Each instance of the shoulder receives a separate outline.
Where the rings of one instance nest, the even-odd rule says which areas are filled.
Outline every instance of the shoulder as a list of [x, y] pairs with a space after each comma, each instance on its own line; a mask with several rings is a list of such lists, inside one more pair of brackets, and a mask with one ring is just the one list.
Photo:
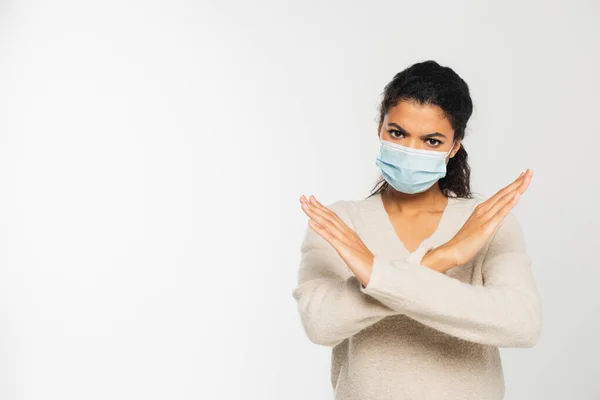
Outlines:
[[339, 212], [346, 213], [350, 205], [355, 202], [353, 200], [341, 199], [342, 200], [337, 200], [332, 202], [326, 203], [322, 203], [324, 206], [331, 210], [335, 212]]

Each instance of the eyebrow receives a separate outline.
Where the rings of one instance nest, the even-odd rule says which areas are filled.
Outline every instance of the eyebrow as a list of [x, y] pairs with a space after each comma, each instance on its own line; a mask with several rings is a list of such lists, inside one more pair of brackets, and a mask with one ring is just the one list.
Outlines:
[[[393, 122], [389, 122], [391, 123], [388, 123], [388, 127], [391, 126], [396, 127], [398, 131], [399, 131], [404, 134], [411, 135], [406, 130], [399, 125]], [[439, 132], [435, 132], [420, 136], [423, 137], [429, 137], [427, 138], [434, 137], [440, 137], [447, 138], [447, 136]]]

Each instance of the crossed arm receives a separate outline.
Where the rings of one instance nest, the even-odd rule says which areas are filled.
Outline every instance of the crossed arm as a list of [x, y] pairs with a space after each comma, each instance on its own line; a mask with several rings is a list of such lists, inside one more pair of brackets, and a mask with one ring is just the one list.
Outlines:
[[[376, 255], [368, 284], [364, 287], [354, 274], [347, 277], [348, 267], [332, 246], [308, 226], [301, 247], [301, 259], [297, 285], [293, 292], [304, 329], [312, 342], [328, 346], [334, 346], [389, 315], [404, 314], [422, 323], [446, 333], [469, 341], [501, 347], [530, 347], [537, 343], [541, 329], [541, 307], [539, 295], [531, 270], [531, 260], [526, 253], [522, 230], [514, 214], [509, 213], [493, 235], [484, 259], [482, 269], [484, 286], [477, 286], [468, 284], [419, 264], [410, 257], [399, 260], [387, 260]], [[345, 207], [346, 201], [339, 201], [328, 206], [350, 227], [354, 229]]]

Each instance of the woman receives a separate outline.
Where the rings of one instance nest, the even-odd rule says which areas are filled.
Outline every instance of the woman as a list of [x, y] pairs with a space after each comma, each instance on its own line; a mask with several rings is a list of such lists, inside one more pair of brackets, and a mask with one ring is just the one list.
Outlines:
[[312, 342], [332, 347], [331, 382], [337, 399], [351, 400], [422, 399], [494, 400], [503, 398], [505, 390], [499, 347], [532, 347], [538, 342], [541, 329], [541, 304], [520, 225], [511, 211], [531, 180], [532, 172], [528, 169], [514, 181], [487, 199], [474, 197], [470, 190], [467, 153], [462, 142], [473, 107], [467, 84], [451, 69], [431, 60], [412, 65], [396, 75], [386, 87], [380, 109], [378, 136], [381, 146], [376, 162], [382, 173], [381, 186], [367, 198], [359, 201], [343, 200], [324, 206], [313, 197], [300, 199], [302, 209], [310, 219], [302, 245], [298, 284], [293, 292], [305, 331]]

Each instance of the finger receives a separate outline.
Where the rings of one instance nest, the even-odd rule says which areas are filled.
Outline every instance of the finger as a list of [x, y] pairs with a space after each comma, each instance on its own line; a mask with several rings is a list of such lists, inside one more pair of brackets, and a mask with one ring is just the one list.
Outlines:
[[325, 240], [339, 253], [344, 245], [343, 243], [334, 236], [325, 228], [313, 220], [309, 220], [308, 222], [311, 228], [321, 236]]
[[347, 226], [336, 213], [332, 211], [321, 203], [313, 196], [311, 195], [309, 200], [310, 204], [314, 204], [317, 207], [328, 213], [332, 214], [331, 216], [338, 222], [339, 222], [340, 227], [347, 227]]
[[[496, 215], [501, 210], [508, 204], [512, 203], [516, 194], [519, 196], [521, 195], [520, 187], [515, 188], [517, 189], [505, 194], [489, 208], [483, 213], [482, 218], [484, 223], [488, 221]], [[515, 203], [514, 202], [513, 207]]]
[[516, 204], [522, 193], [523, 194], [529, 185], [530, 179], [531, 181], [532, 171], [528, 169], [522, 174], [522, 181], [520, 185], [514, 190], [510, 192], [503, 195], [499, 200], [486, 210], [482, 212], [482, 219], [484, 224], [490, 221], [497, 214], [508, 207], [508, 210], [512, 209]]
[[330, 233], [332, 235], [341, 241], [346, 241], [344, 240], [345, 234], [345, 230], [340, 228], [337, 223], [333, 221], [330, 214], [325, 212], [312, 204], [304, 203], [303, 205], [303, 209], [307, 215], [325, 229], [327, 229]]
[[484, 224], [486, 228], [492, 231], [496, 229], [517, 203], [520, 197], [521, 193], [517, 191], [512, 197], [509, 202], [505, 205], [487, 221]]
[[529, 172], [529, 174], [525, 176], [522, 183], [519, 187], [518, 189], [521, 194], [523, 194], [529, 186], [530, 183], [532, 178], [533, 173], [530, 169]]
[[[340, 243], [344, 245], [346, 250], [350, 248], [365, 248], [366, 246], [358, 234], [343, 221], [339, 217], [338, 215], [325, 207], [323, 211], [328, 217], [327, 221], [332, 224], [329, 231]], [[340, 225], [335, 225], [337, 221]], [[316, 207], [314, 204], [312, 208]], [[341, 252], [340, 255], [344, 257]]]
[[334, 214], [327, 209], [323, 209], [310, 202], [305, 202], [302, 206], [304, 211], [310, 217], [314, 219], [319, 223], [322, 224], [323, 220], [326, 220], [340, 230], [343, 230], [343, 227], [339, 224], [337, 222], [334, 217], [335, 212]]
[[323, 215], [327, 215], [330, 220], [335, 224], [340, 231], [347, 231], [349, 228], [345, 222], [341, 220], [341, 218], [334, 212], [317, 201], [315, 197], [311, 196], [311, 200], [307, 203], [313, 207], [314, 207], [315, 212], [319, 212]]
[[511, 193], [519, 187], [523, 181], [523, 178], [526, 174], [526, 170], [525, 173], [521, 173], [518, 178], [511, 183], [500, 190], [496, 193], [489, 199], [488, 198], [489, 203], [483, 208], [487, 208], [492, 206], [505, 195]]
[[533, 175], [533, 171], [529, 169], [527, 169], [523, 174], [521, 179], [522, 181], [518, 187], [517, 190], [522, 194], [525, 192], [529, 185], [531, 181]]
[[491, 197], [484, 202], [480, 204], [479, 208], [480, 208], [483, 213], [485, 213], [492, 207], [502, 198], [506, 195], [517, 190], [522, 183], [524, 178], [527, 174], [528, 169], [525, 172], [520, 174], [518, 178], [510, 184], [500, 190]]

